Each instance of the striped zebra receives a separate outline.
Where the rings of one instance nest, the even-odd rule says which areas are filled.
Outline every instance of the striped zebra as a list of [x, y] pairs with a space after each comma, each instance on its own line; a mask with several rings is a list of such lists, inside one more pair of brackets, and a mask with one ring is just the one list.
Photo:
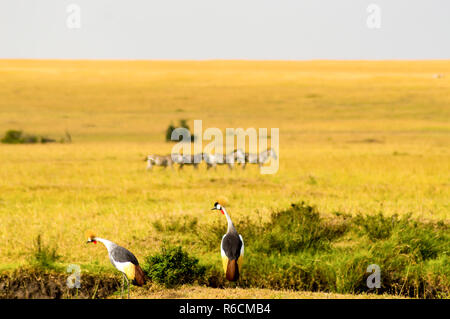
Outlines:
[[235, 150], [226, 155], [222, 154], [212, 154], [204, 153], [204, 158], [207, 165], [207, 169], [213, 168], [211, 167], [217, 168], [217, 165], [228, 165], [229, 169], [233, 169], [234, 165], [234, 163], [244, 164], [245, 162], [245, 154], [241, 151], [243, 150]]
[[263, 151], [259, 154], [249, 153], [245, 153], [245, 162], [243, 165], [243, 169], [248, 164], [257, 164], [261, 167], [266, 163], [267, 163], [270, 158], [277, 159], [277, 155], [273, 149], [271, 148], [270, 148], [264, 151]]
[[171, 155], [162, 155], [150, 154], [152, 155], [148, 155], [146, 159], [147, 163], [147, 170], [152, 170], [153, 166], [163, 166], [164, 168], [169, 167], [173, 168], [173, 164], [174, 162]]
[[233, 157], [229, 155], [225, 156], [224, 155], [219, 153], [215, 154], [212, 154], [204, 153], [204, 159], [208, 170], [211, 168], [217, 168], [217, 165], [223, 165], [227, 164], [230, 169], [233, 169], [233, 164], [231, 160], [229, 159]]
[[198, 165], [203, 161], [203, 154], [201, 153], [197, 153], [199, 154], [189, 155], [182, 155], [182, 159], [179, 163], [178, 161], [179, 166], [180, 164], [179, 169], [182, 169], [184, 165], [193, 165], [194, 169], [198, 169]]
[[245, 160], [246, 162], [245, 153], [240, 149], [238, 149], [234, 151], [234, 159], [236, 163], [241, 165], [244, 169], [245, 167]]

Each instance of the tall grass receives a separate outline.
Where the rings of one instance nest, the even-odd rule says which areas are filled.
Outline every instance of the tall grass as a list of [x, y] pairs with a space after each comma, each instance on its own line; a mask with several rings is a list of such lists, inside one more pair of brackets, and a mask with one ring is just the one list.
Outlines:
[[[271, 62], [231, 61], [22, 61], [0, 60], [2, 73], [0, 91], [0, 120], [2, 132], [14, 127], [43, 136], [59, 136], [68, 129], [76, 143], [0, 145], [0, 268], [19, 268], [28, 262], [29, 247], [39, 233], [54, 239], [65, 261], [79, 263], [83, 267], [113, 271], [104, 250], [83, 244], [85, 230], [94, 228], [98, 234], [125, 246], [135, 253], [139, 259], [157, 252], [165, 238], [184, 248], [209, 267], [210, 284], [224, 285], [218, 249], [225, 222], [208, 210], [219, 194], [230, 198], [229, 210], [246, 243], [246, 268], [249, 285], [308, 287], [312, 289], [348, 289], [347, 281], [327, 269], [339, 261], [342, 275], [358, 250], [359, 260], [374, 259], [376, 245], [397, 245], [393, 236], [397, 230], [384, 228], [378, 240], [375, 229], [370, 235], [362, 225], [351, 224], [343, 235], [332, 232], [334, 222], [340, 228], [348, 222], [344, 217], [328, 218], [333, 211], [367, 215], [381, 211], [385, 219], [413, 212], [413, 219], [449, 220], [449, 132], [450, 78], [432, 79], [434, 72], [450, 73], [450, 61], [340, 61]], [[191, 127], [194, 119], [203, 119], [203, 128], [218, 127], [224, 134], [227, 127], [280, 128], [280, 168], [276, 175], [260, 175], [256, 166], [230, 172], [225, 166], [207, 172], [203, 164], [197, 172], [188, 168], [182, 172], [158, 169], [148, 174], [141, 159], [149, 153], [169, 153], [173, 145], [164, 141], [164, 133], [171, 120], [176, 126], [178, 118], [185, 118]], [[303, 201], [316, 205], [320, 216], [320, 227], [316, 227], [312, 218], [296, 217], [299, 224], [317, 231], [308, 234], [296, 233], [294, 246], [279, 232], [272, 233], [279, 251], [275, 254], [266, 253], [268, 238], [259, 236], [260, 226], [270, 220], [272, 211], [284, 210], [291, 202]], [[428, 272], [423, 273], [413, 269], [400, 275], [411, 283], [417, 281], [412, 274], [441, 274], [430, 279], [436, 287], [445, 286], [446, 256], [426, 246], [433, 238], [413, 242], [414, 238], [398, 238], [403, 247], [426, 259], [416, 262]], [[171, 216], [189, 216], [196, 225], [182, 219], [175, 226]], [[399, 280], [398, 291], [404, 292], [408, 285]], [[66, 84], [58, 86], [62, 73]], [[261, 278], [252, 278], [252, 273], [261, 274]], [[308, 238], [313, 239], [313, 248], [309, 246]]]
[[62, 256], [58, 254], [58, 250], [56, 245], [52, 245], [46, 244], [43, 241], [41, 234], [39, 234], [34, 241], [33, 246], [31, 253], [31, 260], [30, 258], [31, 265], [41, 269], [56, 269], [56, 263], [61, 260]]
[[[387, 217], [382, 214], [349, 216], [338, 212], [334, 217], [323, 218], [317, 209], [302, 202], [287, 209], [273, 212], [268, 223], [255, 223], [245, 219], [236, 222], [236, 227], [243, 236], [246, 246], [245, 265], [241, 285], [245, 287], [279, 288], [346, 293], [361, 293], [365, 292], [398, 294], [413, 297], [430, 298], [450, 296], [450, 270], [448, 253], [450, 249], [450, 234], [448, 226], [441, 222], [424, 222], [415, 220], [406, 215], [400, 218], [396, 216]], [[219, 243], [225, 227], [212, 224], [210, 232], [199, 232], [199, 243]], [[372, 264], [377, 264], [381, 269], [382, 288], [367, 288], [367, 267]], [[211, 272], [216, 286], [224, 283], [217, 284], [217, 272]], [[204, 245], [209, 250], [217, 250], [217, 246]]]

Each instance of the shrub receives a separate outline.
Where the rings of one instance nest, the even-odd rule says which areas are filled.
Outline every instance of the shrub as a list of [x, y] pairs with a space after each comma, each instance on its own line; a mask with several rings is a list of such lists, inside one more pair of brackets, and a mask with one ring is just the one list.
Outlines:
[[7, 131], [1, 141], [2, 143], [11, 144], [16, 144], [23, 143], [22, 138], [22, 131], [14, 130], [11, 130]]
[[56, 141], [57, 140], [46, 137], [41, 137], [40, 141], [41, 141], [42, 144], [49, 143], [55, 143]]
[[174, 123], [171, 123], [166, 130], [166, 142], [168, 142], [172, 141], [171, 136], [172, 138], [172, 132], [177, 128], [172, 124]]
[[264, 226], [265, 230], [263, 237], [263, 242], [258, 249], [267, 252], [275, 251], [291, 253], [307, 249], [324, 249], [328, 248], [331, 241], [340, 237], [348, 230], [348, 225], [344, 220], [333, 223], [327, 221], [322, 218], [315, 207], [307, 205], [303, 202], [299, 204], [294, 204], [288, 209], [272, 213], [271, 220], [268, 224]]
[[[173, 123], [171, 123], [166, 130], [166, 138], [165, 136], [166, 142], [170, 142], [175, 140], [172, 140], [172, 133], [177, 127], [174, 126]], [[190, 129], [188, 125], [186, 120], [182, 119], [183, 120], [180, 120], [178, 128], [184, 128], [188, 131], [190, 131]], [[192, 133], [191, 135], [191, 142], [193, 142], [197, 139], [196, 138]]]
[[43, 142], [43, 138], [39, 138], [38, 136], [34, 135], [26, 135], [21, 139], [21, 143], [26, 144], [35, 144], [40, 142], [41, 140], [41, 143], [45, 143]]
[[194, 257], [190, 257], [187, 252], [183, 251], [180, 246], [174, 247], [162, 246], [160, 253], [147, 257], [143, 270], [151, 280], [164, 285], [167, 287], [172, 287], [184, 284], [189, 284], [202, 279], [205, 273], [205, 267], [198, 264], [198, 259]]
[[434, 259], [438, 257], [441, 252], [450, 252], [450, 234], [447, 226], [431, 223], [419, 223], [408, 219], [396, 228], [396, 232], [394, 238], [398, 246], [402, 246], [405, 248], [400, 252], [410, 254], [414, 256], [416, 260], [423, 260]]
[[188, 129], [186, 130], [190, 130], [190, 129], [188, 125], [186, 120], [184, 119], [180, 120], [180, 122], [179, 127], [184, 128]]
[[[25, 134], [21, 131], [17, 130], [10, 130], [5, 133], [5, 135], [1, 140], [2, 143], [7, 144], [32, 144], [41, 143], [45, 144], [46, 143], [53, 143], [57, 141], [55, 140], [47, 137], [35, 135], [33, 134]], [[66, 141], [63, 139], [61, 139], [61, 143], [63, 143]]]
[[372, 215], [363, 216], [362, 214], [358, 214], [353, 220], [353, 224], [360, 229], [362, 233], [366, 233], [370, 239], [374, 241], [376, 240], [389, 238], [391, 235], [393, 229], [399, 221], [397, 215], [393, 215], [392, 217], [385, 217], [380, 211], [378, 214]]
[[43, 243], [40, 233], [36, 238], [33, 246], [31, 262], [36, 267], [44, 269], [54, 269], [57, 261], [61, 259], [61, 255], [58, 255], [56, 246], [52, 247]]
[[381, 212], [375, 215], [363, 216], [360, 214], [353, 218], [353, 223], [359, 231], [359, 235], [366, 235], [373, 242], [390, 239], [397, 248], [401, 247], [399, 253], [414, 256], [415, 260], [424, 260], [437, 257], [440, 251], [449, 251], [450, 247], [450, 235], [448, 231], [448, 226], [443, 223], [423, 222], [415, 221], [411, 219], [411, 213], [400, 218], [396, 215], [389, 217], [385, 217]]

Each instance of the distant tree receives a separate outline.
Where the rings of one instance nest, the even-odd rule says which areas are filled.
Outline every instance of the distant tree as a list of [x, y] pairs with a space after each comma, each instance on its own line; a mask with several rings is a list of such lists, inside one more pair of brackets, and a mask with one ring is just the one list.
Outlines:
[[[166, 130], [166, 142], [168, 142], [172, 141], [171, 136], [172, 138], [172, 132], [177, 128], [184, 128], [188, 130], [190, 133], [190, 129], [187, 123], [187, 120], [183, 119], [182, 118], [179, 122], [179, 126], [177, 127], [174, 126], [172, 122], [171, 123]], [[191, 141], [194, 142], [196, 138], [192, 133], [191, 136]]]
[[167, 129], [166, 132], [166, 142], [170, 142], [171, 140], [172, 133], [175, 129], [175, 127], [172, 122]]
[[[27, 144], [44, 143], [42, 144], [49, 143], [54, 143], [57, 141], [56, 140], [48, 137], [32, 134], [24, 134], [22, 131], [18, 130], [8, 130], [5, 134], [5, 135], [0, 141], [1, 143], [10, 144]], [[61, 143], [63, 143], [63, 139], [62, 138]]]
[[23, 142], [22, 139], [22, 131], [16, 130], [8, 130], [5, 134], [5, 135], [1, 140], [2, 143], [9, 144], [18, 144]]

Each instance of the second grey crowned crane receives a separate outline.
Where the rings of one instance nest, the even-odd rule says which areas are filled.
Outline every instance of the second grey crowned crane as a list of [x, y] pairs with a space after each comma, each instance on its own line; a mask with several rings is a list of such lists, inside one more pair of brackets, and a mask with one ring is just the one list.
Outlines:
[[101, 238], [97, 237], [93, 234], [89, 234], [88, 238], [87, 243], [95, 243], [100, 242], [104, 244], [107, 249], [110, 260], [114, 267], [118, 270], [123, 274], [123, 278], [122, 289], [121, 295], [123, 295], [124, 281], [125, 279], [127, 283], [128, 293], [128, 299], [130, 296], [129, 281], [131, 280], [134, 285], [140, 286], [144, 285], [146, 280], [145, 275], [143, 271], [139, 265], [137, 258], [127, 249], [116, 244], [106, 239]]
[[225, 208], [216, 201], [212, 210], [219, 210], [226, 218], [228, 223], [228, 227], [227, 232], [223, 237], [221, 243], [221, 252], [223, 267], [227, 280], [232, 281], [237, 281], [240, 275], [242, 267], [244, 254], [244, 244], [242, 236], [238, 233], [233, 224], [230, 217], [227, 212]]

